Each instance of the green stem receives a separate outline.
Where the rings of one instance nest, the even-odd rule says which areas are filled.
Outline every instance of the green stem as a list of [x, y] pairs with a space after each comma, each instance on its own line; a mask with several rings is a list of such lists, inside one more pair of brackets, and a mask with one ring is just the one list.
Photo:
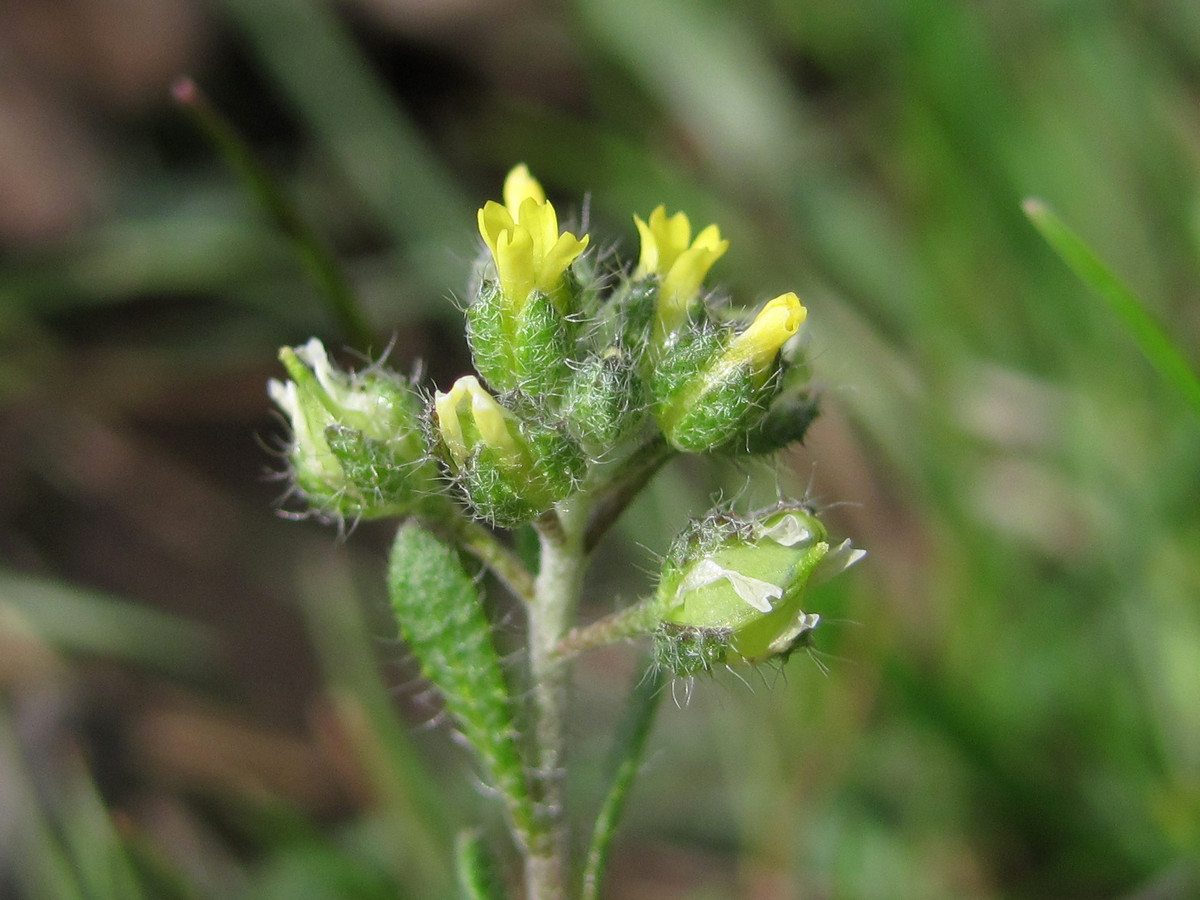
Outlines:
[[597, 900], [606, 865], [609, 847], [623, 813], [628, 796], [640, 768], [647, 740], [662, 696], [665, 677], [662, 669], [651, 665], [632, 692], [614, 742], [610, 764], [611, 785], [597, 816], [585, 864], [581, 900]]
[[589, 624], [571, 629], [557, 645], [555, 652], [563, 658], [569, 658], [591, 649], [650, 634], [661, 621], [670, 604], [664, 604], [655, 597], [618, 611]]
[[478, 522], [461, 517], [457, 517], [447, 522], [454, 538], [460, 545], [483, 563], [517, 597], [528, 605], [534, 602], [535, 586], [534, 578], [519, 558], [488, 529]]
[[660, 434], [636, 451], [622, 466], [621, 474], [597, 492], [589, 513], [584, 538], [585, 553], [593, 550], [631, 501], [635, 498], [662, 466], [677, 453]]
[[540, 566], [535, 584], [534, 599], [529, 608], [529, 662], [535, 720], [534, 728], [535, 748], [530, 783], [537, 808], [536, 830], [526, 855], [526, 900], [561, 900], [566, 897], [566, 883], [568, 839], [563, 786], [565, 759], [565, 715], [570, 670], [568, 661], [557, 653], [557, 646], [566, 633], [579, 602], [586, 559], [582, 536], [587, 519], [584, 497], [576, 495], [571, 505], [562, 504], [559, 511], [546, 514], [535, 524], [540, 540]]

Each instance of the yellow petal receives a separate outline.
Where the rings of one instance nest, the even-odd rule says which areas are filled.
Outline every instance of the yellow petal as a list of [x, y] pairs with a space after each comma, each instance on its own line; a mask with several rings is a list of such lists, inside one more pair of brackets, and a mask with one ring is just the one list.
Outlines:
[[562, 233], [540, 262], [537, 280], [537, 287], [548, 293], [558, 284], [566, 270], [588, 245], [590, 236], [585, 235], [580, 239], [569, 233]]
[[474, 421], [483, 442], [490, 447], [510, 456], [519, 456], [519, 450], [508, 428], [504, 409], [485, 391], [477, 385], [478, 389], [471, 394], [471, 408]]
[[449, 393], [435, 392], [434, 404], [438, 422], [438, 428], [443, 441], [456, 465], [461, 466], [467, 459], [467, 450], [457, 410], [456, 395], [458, 382]]
[[687, 318], [688, 308], [699, 292], [702, 283], [710, 268], [728, 247], [728, 241], [721, 241], [715, 247], [693, 245], [679, 255], [664, 278], [659, 294], [657, 320], [660, 336], [668, 335], [683, 325]]
[[659, 254], [658, 245], [653, 232], [648, 224], [635, 214], [634, 218], [639, 234], [641, 248], [639, 262], [633, 274], [634, 279], [643, 278], [658, 271], [658, 264]]
[[758, 314], [749, 327], [732, 341], [727, 352], [727, 360], [741, 364], [749, 364], [757, 369], [766, 370], [784, 343], [794, 335], [806, 318], [807, 310], [793, 291], [779, 296], [768, 302]]
[[505, 180], [503, 191], [504, 204], [516, 220], [520, 221], [519, 212], [525, 200], [532, 199], [539, 205], [546, 202], [546, 197], [543, 189], [539, 182], [533, 178], [525, 164], [519, 164], [510, 171]]
[[503, 294], [518, 308], [522, 306], [537, 283], [537, 273], [535, 267], [533, 239], [528, 229], [518, 226], [513, 229], [500, 235], [496, 245], [495, 258], [496, 266]]
[[494, 201], [488, 201], [478, 212], [478, 224], [480, 233], [495, 259], [497, 241], [500, 234], [512, 230], [515, 224], [512, 216], [506, 207]]
[[691, 238], [691, 224], [686, 214], [681, 211], [669, 217], [665, 213], [665, 207], [660, 206], [651, 214], [650, 227], [654, 232], [659, 249], [658, 272], [665, 275], [671, 268], [681, 253], [688, 249]]
[[542, 259], [559, 238], [557, 215], [552, 205], [547, 202], [539, 204], [529, 197], [522, 204], [520, 212], [519, 227], [527, 229], [533, 241], [533, 253], [535, 259]]

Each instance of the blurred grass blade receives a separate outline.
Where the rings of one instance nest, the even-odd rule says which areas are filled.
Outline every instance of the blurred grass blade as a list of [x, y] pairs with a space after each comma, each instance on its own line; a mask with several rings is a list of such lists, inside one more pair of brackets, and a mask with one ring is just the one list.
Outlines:
[[1141, 351], [1162, 377], [1184, 396], [1196, 414], [1200, 417], [1200, 382], [1183, 355], [1154, 320], [1131, 290], [1110, 271], [1081, 238], [1040, 200], [1028, 198], [1023, 204], [1024, 212], [1054, 250], [1087, 285], [1101, 296], [1130, 333]]
[[640, 769], [645, 747], [663, 691], [664, 677], [663, 671], [653, 666], [646, 673], [631, 694], [615, 738], [609, 761], [611, 783], [596, 820], [586, 858], [580, 900], [597, 900], [606, 864], [609, 847], [619, 824], [629, 792]]
[[470, 226], [475, 214], [442, 162], [415, 125], [392, 100], [385, 85], [367, 65], [348, 28], [327, 0], [221, 0], [219, 5], [241, 30], [288, 101], [377, 219], [408, 251], [405, 262], [423, 286], [440, 291], [464, 272], [454, 261], [471, 255]]
[[464, 831], [457, 837], [455, 851], [455, 862], [461, 900], [503, 900], [503, 894], [492, 870], [491, 862], [487, 855], [487, 851], [479, 834], [472, 831]]
[[0, 569], [0, 638], [8, 634], [40, 641], [67, 652], [93, 654], [187, 677], [199, 678], [210, 677], [217, 671], [218, 650], [212, 633], [205, 627], [135, 603], [115, 599], [99, 593]]
[[365, 352], [371, 349], [372, 330], [348, 278], [332, 253], [304, 219], [286, 192], [257, 157], [236, 129], [208, 100], [191, 79], [182, 79], [173, 86], [173, 95], [229, 165], [238, 173], [247, 189], [263, 207], [273, 222], [293, 243], [300, 258], [322, 297], [326, 300], [345, 339], [355, 348]]
[[87, 900], [79, 881], [79, 873], [55, 833], [55, 826], [38, 796], [6, 705], [0, 703], [0, 845], [3, 849], [5, 867], [11, 866], [7, 874], [30, 900]]
[[454, 833], [447, 823], [446, 803], [403, 723], [397, 718], [394, 700], [380, 677], [375, 650], [353, 572], [340, 560], [318, 559], [298, 567], [296, 581], [307, 626], [325, 681], [325, 697], [316, 720], [323, 724], [328, 752], [349, 754], [346, 765], [364, 769], [384, 819], [384, 826], [392, 830], [394, 845], [404, 849], [393, 853], [396, 868], [426, 896], [443, 896], [448, 886], [445, 849]]

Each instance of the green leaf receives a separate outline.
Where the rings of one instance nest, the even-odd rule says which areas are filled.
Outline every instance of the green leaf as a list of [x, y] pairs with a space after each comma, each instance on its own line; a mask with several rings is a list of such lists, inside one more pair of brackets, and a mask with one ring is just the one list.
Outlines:
[[501, 795], [518, 834], [529, 835], [533, 822], [532, 804], [516, 742], [511, 703], [476, 580], [467, 573], [457, 551], [410, 520], [400, 527], [394, 543], [389, 568], [390, 596], [401, 634], [420, 663], [423, 675], [438, 689], [468, 744], [476, 751], [491, 786]]
[[1054, 250], [1089, 287], [1101, 296], [1129, 332], [1143, 354], [1165, 380], [1181, 393], [1196, 413], [1200, 416], [1200, 381], [1180, 351], [1171, 341], [1136, 296], [1096, 255], [1081, 238], [1040, 200], [1028, 198], [1023, 205], [1025, 213]]

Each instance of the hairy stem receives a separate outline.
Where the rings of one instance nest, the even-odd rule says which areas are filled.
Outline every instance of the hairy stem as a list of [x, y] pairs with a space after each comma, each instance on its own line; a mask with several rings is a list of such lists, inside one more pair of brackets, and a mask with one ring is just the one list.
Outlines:
[[625, 509], [666, 462], [677, 453], [661, 435], [640, 448], [624, 465], [622, 474], [609, 483], [597, 493], [589, 515], [584, 538], [584, 551], [591, 552]]
[[558, 513], [549, 513], [536, 523], [542, 549], [533, 602], [529, 608], [529, 661], [534, 713], [534, 758], [530, 781], [537, 809], [537, 829], [526, 857], [526, 900], [560, 900], [566, 896], [568, 838], [565, 814], [563, 781], [565, 761], [565, 718], [570, 666], [555, 650], [568, 630], [580, 598], [586, 558], [583, 546], [583, 530], [586, 519], [583, 498], [576, 496], [572, 506], [562, 505]]

